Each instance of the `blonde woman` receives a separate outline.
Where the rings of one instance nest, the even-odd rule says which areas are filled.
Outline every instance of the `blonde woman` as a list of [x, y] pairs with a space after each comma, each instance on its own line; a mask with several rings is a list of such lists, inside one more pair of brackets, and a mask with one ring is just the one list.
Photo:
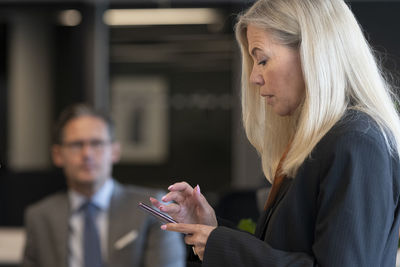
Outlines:
[[242, 52], [242, 101], [244, 125], [248, 138], [260, 154], [265, 176], [274, 184], [254, 236], [225, 227], [216, 218], [214, 212], [201, 193], [198, 185], [194, 188], [184, 182], [171, 185], [163, 201], [175, 201], [168, 205], [152, 200], [153, 204], [176, 219], [180, 223], [163, 225], [162, 229], [186, 233], [185, 242], [192, 246], [204, 266], [391, 266], [395, 266], [399, 224], [400, 165], [399, 161], [400, 135], [400, 124], [389, 85], [385, 80], [354, 16], [342, 0], [259, 0], [247, 11], [239, 17], [236, 27], [236, 36]]

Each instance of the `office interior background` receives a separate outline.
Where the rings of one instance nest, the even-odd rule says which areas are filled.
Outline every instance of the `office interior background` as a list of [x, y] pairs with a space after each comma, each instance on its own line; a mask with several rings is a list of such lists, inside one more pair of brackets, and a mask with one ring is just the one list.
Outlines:
[[[233, 35], [236, 14], [252, 4], [253, 0], [85, 0], [41, 0], [0, 0], [0, 227], [6, 231], [11, 229], [23, 227], [23, 211], [27, 206], [56, 191], [66, 189], [63, 172], [52, 165], [50, 154], [52, 126], [60, 111], [72, 103], [87, 102], [110, 112], [117, 125], [117, 139], [121, 142], [123, 151], [122, 159], [114, 168], [114, 177], [121, 182], [166, 189], [171, 183], [184, 180], [194, 185], [199, 184], [214, 206], [220, 199], [231, 192], [250, 191], [266, 186], [257, 154], [247, 141], [241, 125], [240, 94], [240, 54]], [[400, 1], [354, 1], [349, 3], [372, 45], [381, 56], [383, 65], [398, 81], [400, 57], [400, 38], [398, 29], [400, 24]]]

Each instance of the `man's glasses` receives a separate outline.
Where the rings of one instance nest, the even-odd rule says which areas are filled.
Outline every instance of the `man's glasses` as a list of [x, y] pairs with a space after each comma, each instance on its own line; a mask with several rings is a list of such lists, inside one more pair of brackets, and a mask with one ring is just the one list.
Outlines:
[[105, 147], [110, 144], [111, 144], [111, 142], [107, 140], [93, 139], [94, 140], [90, 140], [84, 141], [82, 140], [67, 142], [62, 143], [62, 147], [63, 145], [69, 152], [74, 153], [79, 153], [83, 150], [85, 146], [87, 146], [92, 150], [97, 153], [103, 152]]

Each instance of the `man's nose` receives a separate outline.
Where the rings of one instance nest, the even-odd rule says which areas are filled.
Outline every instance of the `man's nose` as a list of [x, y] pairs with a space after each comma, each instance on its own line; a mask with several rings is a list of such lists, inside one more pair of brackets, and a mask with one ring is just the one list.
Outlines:
[[84, 142], [82, 145], [81, 153], [84, 155], [90, 155], [94, 153], [94, 149], [93, 145], [89, 142]]

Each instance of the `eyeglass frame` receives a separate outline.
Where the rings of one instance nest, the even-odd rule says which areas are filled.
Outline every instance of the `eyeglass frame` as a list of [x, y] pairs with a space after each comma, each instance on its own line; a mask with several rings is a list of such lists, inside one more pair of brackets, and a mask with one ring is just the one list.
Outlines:
[[89, 146], [90, 149], [97, 153], [103, 152], [105, 147], [112, 144], [114, 142], [110, 140], [95, 139], [91, 139], [89, 140], [79, 140], [66, 142], [62, 142], [60, 145], [73, 154], [77, 154], [82, 152], [85, 147], [85, 146]]

